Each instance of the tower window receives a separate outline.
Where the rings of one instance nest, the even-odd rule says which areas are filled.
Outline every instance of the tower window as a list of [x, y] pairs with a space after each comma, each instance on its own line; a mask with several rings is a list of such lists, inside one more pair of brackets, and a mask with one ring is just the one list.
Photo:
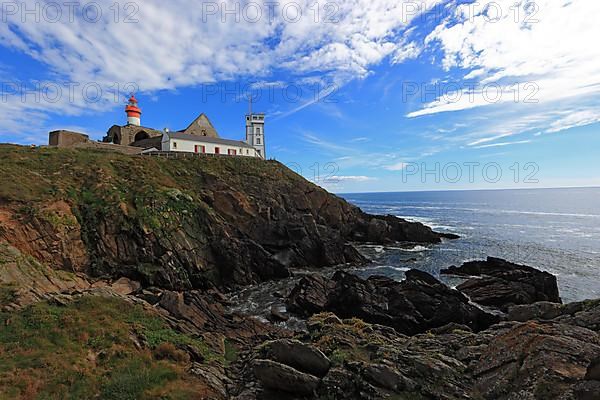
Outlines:
[[261, 144], [261, 139], [257, 137], [256, 140], [256, 144], [259, 145]]

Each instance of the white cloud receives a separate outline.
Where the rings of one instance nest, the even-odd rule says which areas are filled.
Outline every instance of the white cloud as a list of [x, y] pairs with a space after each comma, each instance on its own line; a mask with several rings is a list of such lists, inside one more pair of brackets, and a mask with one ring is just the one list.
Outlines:
[[[439, 46], [443, 53], [443, 67], [450, 71], [458, 68], [464, 70], [464, 80], [474, 81], [477, 85], [475, 90], [465, 89], [458, 101], [442, 96], [407, 115], [413, 117], [445, 112], [465, 110], [480, 107], [502, 108], [511, 112], [519, 108], [527, 108], [530, 114], [543, 113], [561, 114], [565, 109], [577, 111], [565, 121], [555, 123], [549, 130], [562, 129], [596, 122], [600, 117], [600, 110], [577, 112], [600, 94], [600, 47], [591, 44], [600, 34], [600, 24], [590, 16], [600, 14], [600, 2], [593, 0], [537, 0], [533, 2], [519, 1], [516, 9], [514, 0], [497, 0], [493, 2], [479, 2], [477, 6], [467, 4], [456, 8], [455, 15], [439, 24], [427, 38], [428, 47]], [[482, 88], [502, 88], [504, 94], [498, 102], [485, 99]], [[483, 11], [487, 3], [494, 3], [493, 10], [487, 13]], [[518, 86], [519, 92], [515, 108], [514, 92]], [[501, 10], [501, 18], [495, 18], [498, 5]], [[545, 125], [551, 124], [552, 120], [547, 119]]]
[[[42, 64], [57, 81], [86, 83], [96, 82], [105, 88], [116, 83], [136, 82], [141, 91], [149, 92], [240, 78], [265, 80], [275, 71], [283, 69], [303, 80], [307, 74], [328, 75], [326, 82], [342, 84], [350, 79], [366, 76], [371, 68], [393, 53], [396, 60], [416, 54], [415, 43], [406, 43], [399, 37], [415, 15], [406, 15], [404, 4], [410, 0], [346, 0], [329, 3], [334, 9], [317, 2], [320, 7], [319, 17], [315, 16], [314, 0], [282, 0], [275, 9], [263, 6], [259, 20], [248, 6], [251, 1], [202, 2], [146, 0], [139, 4], [139, 10], [133, 17], [138, 23], [124, 23], [124, 17], [134, 9], [120, 10], [118, 22], [114, 21], [114, 3], [123, 9], [124, 4], [108, 0], [98, 0], [103, 17], [96, 23], [90, 22], [77, 13], [72, 21], [66, 8], [58, 22], [51, 22], [42, 18], [37, 22], [31, 16], [22, 21], [21, 14], [5, 15], [7, 22], [0, 23], [0, 38], [2, 45], [28, 55]], [[12, 100], [0, 105], [0, 112], [13, 114], [10, 120], [0, 123], [2, 129], [29, 128], [19, 119], [31, 111], [82, 114], [89, 106], [80, 95], [71, 101], [34, 104]], [[116, 106], [107, 101], [111, 96], [105, 93], [105, 98], [93, 108], [104, 109]], [[30, 10], [40, 6], [40, 1], [29, 0], [18, 3]], [[429, 7], [443, 0], [425, 0], [423, 4]], [[301, 19], [294, 22], [297, 6], [301, 9]], [[228, 15], [225, 10], [234, 10], [237, 3], [240, 12]], [[215, 4], [218, 8], [215, 16], [210, 12]], [[313, 103], [309, 102], [292, 111], [297, 111]]]
[[407, 165], [407, 163], [403, 162], [398, 162], [393, 164], [385, 166], [384, 168], [391, 171], [400, 171], [404, 169]]
[[533, 141], [529, 140], [521, 140], [523, 141], [503, 142], [495, 143], [491, 144], [476, 146], [473, 148], [481, 149], [481, 148], [502, 147], [511, 145], [532, 143], [531, 142]]
[[600, 109], [594, 109], [592, 110], [588, 109], [570, 113], [565, 113], [566, 115], [550, 124], [550, 128], [545, 131], [548, 133], [554, 133], [558, 132], [575, 127], [588, 125], [593, 123], [600, 122]]

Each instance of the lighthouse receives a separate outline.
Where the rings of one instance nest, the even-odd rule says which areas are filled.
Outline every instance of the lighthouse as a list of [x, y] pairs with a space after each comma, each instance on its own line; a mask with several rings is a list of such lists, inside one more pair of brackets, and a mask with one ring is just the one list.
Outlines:
[[125, 108], [125, 111], [127, 115], [127, 125], [141, 126], [141, 110], [138, 106], [137, 98], [132, 94]]

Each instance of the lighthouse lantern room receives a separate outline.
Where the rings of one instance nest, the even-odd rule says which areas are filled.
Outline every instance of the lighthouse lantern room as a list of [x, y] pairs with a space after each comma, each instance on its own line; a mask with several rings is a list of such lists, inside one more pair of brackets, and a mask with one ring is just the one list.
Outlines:
[[133, 93], [129, 99], [128, 103], [125, 108], [125, 111], [127, 115], [127, 121], [128, 125], [141, 126], [141, 110], [138, 106], [137, 100]]

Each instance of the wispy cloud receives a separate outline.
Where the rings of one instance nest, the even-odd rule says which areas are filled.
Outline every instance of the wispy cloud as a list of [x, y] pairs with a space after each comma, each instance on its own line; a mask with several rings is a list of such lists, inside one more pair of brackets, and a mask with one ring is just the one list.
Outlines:
[[[204, 1], [191, 8], [189, 0], [146, 0], [138, 5], [134, 18], [126, 23], [122, 20], [127, 13], [122, 12], [118, 21], [114, 21], [113, 0], [99, 0], [95, 3], [103, 12], [104, 17], [92, 23], [77, 12], [74, 19], [64, 16], [57, 21], [35, 20], [35, 16], [23, 20], [20, 13], [2, 16], [6, 19], [0, 26], [1, 45], [31, 58], [44, 68], [47, 76], [59, 81], [85, 83], [94, 82], [104, 88], [133, 81], [142, 92], [151, 93], [160, 90], [182, 88], [237, 79], [259, 79], [258, 86], [282, 83], [269, 80], [277, 70], [304, 82], [319, 80], [342, 86], [350, 80], [367, 76], [372, 68], [392, 55], [398, 61], [416, 54], [415, 45], [403, 39], [403, 33], [419, 13], [407, 13], [405, 5], [409, 0], [343, 0], [335, 2], [335, 15], [321, 9], [315, 20], [315, 2], [307, 0], [295, 1], [292, 8], [303, 17], [297, 21], [288, 16], [291, 0], [271, 4], [272, 9], [263, 9], [258, 20], [249, 19], [242, 11], [233, 16], [230, 10], [236, 9], [231, 2], [211, 3], [217, 9], [209, 13]], [[80, 116], [89, 106], [80, 95], [68, 107], [64, 104], [13, 102], [9, 105], [0, 104], [0, 113], [13, 116], [7, 121], [0, 121], [0, 129], [26, 128], [33, 110], [44, 114], [70, 112]], [[283, 118], [312, 105], [318, 100], [312, 99], [278, 115]], [[443, 0], [424, 0], [423, 4], [429, 8]], [[107, 110], [117, 105], [104, 102], [97, 108]], [[23, 7], [34, 8], [33, 0], [19, 3]], [[329, 94], [334, 88], [324, 87], [321, 98]]]
[[[600, 25], [587, 16], [600, 14], [600, 2], [588, 0], [538, 0], [534, 2], [515, 2], [511, 0], [495, 0], [493, 9], [501, 9], [501, 18], [491, 18], [486, 11], [487, 2], [461, 5], [455, 8], [455, 13], [440, 24], [427, 36], [426, 42], [429, 47], [439, 46], [443, 53], [442, 66], [448, 71], [464, 71], [463, 77], [457, 84], [468, 83], [467, 88], [462, 88], [453, 97], [441, 93], [438, 98], [407, 114], [411, 118], [441, 113], [449, 113], [477, 108], [480, 114], [483, 107], [513, 115], [516, 107], [530, 115], [543, 115], [549, 111], [555, 116], [568, 109], [572, 115], [559, 121], [552, 118], [530, 118], [532, 123], [520, 130], [497, 135], [495, 139], [535, 128], [553, 132], [600, 121], [600, 109], [581, 111], [600, 95], [600, 47], [589, 45], [589, 40], [600, 36]], [[500, 89], [500, 99], [495, 95]]]
[[404, 169], [407, 165], [407, 163], [403, 162], [398, 162], [393, 164], [385, 166], [384, 168], [390, 171], [400, 171]]
[[484, 145], [477, 146], [473, 147], [477, 149], [487, 148], [498, 147], [502, 147], [511, 145], [524, 144], [530, 143], [533, 141], [529, 140], [522, 140], [522, 141], [502, 142]]

